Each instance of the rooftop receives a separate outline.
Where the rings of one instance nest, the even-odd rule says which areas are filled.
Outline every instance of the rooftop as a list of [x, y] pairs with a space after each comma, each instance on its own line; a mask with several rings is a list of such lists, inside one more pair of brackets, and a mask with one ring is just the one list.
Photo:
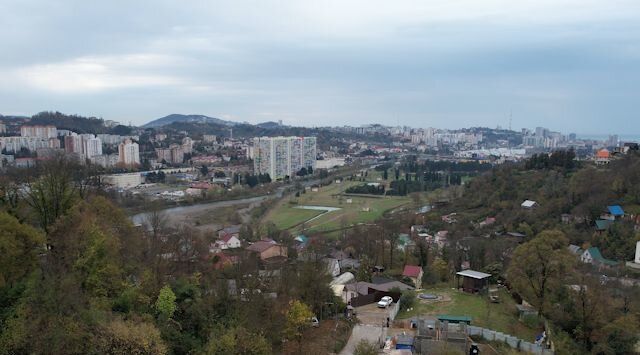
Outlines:
[[457, 272], [456, 275], [467, 277], [468, 277], [481, 280], [492, 276], [493, 275], [477, 271], [471, 270], [465, 270], [463, 271]]
[[618, 265], [618, 262], [604, 258], [601, 253], [598, 247], [592, 247], [588, 249], [587, 250], [593, 259], [603, 264], [609, 265], [613, 266]]
[[607, 206], [607, 209], [611, 215], [618, 216], [623, 216], [624, 214], [624, 212], [621, 206], [617, 205], [610, 205], [612, 206]]
[[247, 250], [256, 252], [261, 253], [273, 246], [278, 245], [277, 243], [270, 241], [266, 241], [262, 240], [252, 244], [246, 248]]
[[422, 268], [420, 266], [410, 265], [406, 265], [403, 272], [403, 276], [412, 277], [419, 277], [420, 273], [422, 272]]

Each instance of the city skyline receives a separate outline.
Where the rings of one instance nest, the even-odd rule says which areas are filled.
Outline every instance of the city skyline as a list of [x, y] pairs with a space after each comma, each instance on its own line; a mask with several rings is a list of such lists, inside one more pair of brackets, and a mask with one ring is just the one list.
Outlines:
[[284, 124], [306, 126], [379, 124], [445, 128], [510, 126], [515, 128], [543, 126], [558, 131], [583, 135], [640, 133], [634, 111], [639, 74], [637, 70], [640, 4], [632, 1], [540, 1], [533, 4], [514, 4], [506, 1], [472, 2], [411, 2], [398, 6], [383, 2], [271, 3], [250, 4], [245, 2], [188, 4], [166, 1], [151, 6], [114, 1], [97, 5], [71, 1], [56, 5], [37, 0], [25, 2], [8, 1], [0, 5], [0, 20], [14, 30], [0, 34], [4, 54], [0, 62], [0, 113], [30, 115], [43, 110], [56, 110], [140, 125], [171, 113], [196, 113], [235, 121], [255, 123], [282, 120]]

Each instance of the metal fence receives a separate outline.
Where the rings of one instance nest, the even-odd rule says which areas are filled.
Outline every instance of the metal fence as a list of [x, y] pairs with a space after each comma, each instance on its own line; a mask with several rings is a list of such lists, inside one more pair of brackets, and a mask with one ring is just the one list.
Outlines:
[[552, 350], [544, 348], [542, 346], [525, 341], [510, 335], [492, 330], [474, 326], [467, 326], [466, 331], [469, 336], [479, 336], [488, 341], [502, 342], [508, 344], [511, 348], [536, 354], [545, 355], [553, 355], [554, 353]]

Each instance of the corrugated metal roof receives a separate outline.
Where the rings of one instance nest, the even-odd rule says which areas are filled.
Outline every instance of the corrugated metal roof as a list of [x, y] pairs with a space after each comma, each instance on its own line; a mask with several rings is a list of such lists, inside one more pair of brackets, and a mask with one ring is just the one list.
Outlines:
[[487, 274], [482, 272], [471, 270], [466, 270], [458, 272], [457, 271], [456, 275], [474, 278], [475, 279], [482, 279], [487, 278], [492, 276], [491, 274]]

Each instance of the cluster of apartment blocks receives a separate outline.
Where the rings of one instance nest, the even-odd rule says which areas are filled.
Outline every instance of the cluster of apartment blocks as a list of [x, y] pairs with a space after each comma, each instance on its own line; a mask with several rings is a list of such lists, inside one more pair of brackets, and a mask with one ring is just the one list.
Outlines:
[[[15, 153], [25, 150], [32, 152], [50, 152], [64, 149], [64, 153], [75, 155], [82, 161], [88, 158], [91, 162], [108, 168], [119, 164], [128, 166], [140, 164], [139, 145], [133, 141], [139, 138], [135, 136], [124, 136], [105, 134], [80, 134], [67, 130], [59, 130], [53, 125], [22, 125], [20, 129], [20, 136], [6, 137], [0, 137], [0, 150], [9, 153]], [[103, 155], [103, 144], [110, 145], [118, 145], [118, 154]]]
[[316, 169], [316, 137], [302, 137], [293, 136], [289, 137], [257, 137], [253, 139], [253, 144], [254, 174], [268, 174], [273, 180], [282, 179], [289, 177], [293, 177], [304, 168]]
[[[172, 144], [167, 148], [156, 148], [156, 153], [158, 162], [166, 162], [172, 164], [182, 164], [184, 161], [184, 155], [192, 153], [194, 144], [193, 140], [189, 137], [184, 137], [182, 140], [182, 144]], [[156, 140], [158, 140], [158, 135], [156, 135]]]
[[570, 140], [575, 140], [575, 134], [573, 137], [569, 137], [569, 140], [563, 135], [559, 132], [554, 132], [542, 127], [537, 127], [534, 132], [528, 129], [522, 129], [523, 139], [523, 146], [531, 148], [556, 148]]

